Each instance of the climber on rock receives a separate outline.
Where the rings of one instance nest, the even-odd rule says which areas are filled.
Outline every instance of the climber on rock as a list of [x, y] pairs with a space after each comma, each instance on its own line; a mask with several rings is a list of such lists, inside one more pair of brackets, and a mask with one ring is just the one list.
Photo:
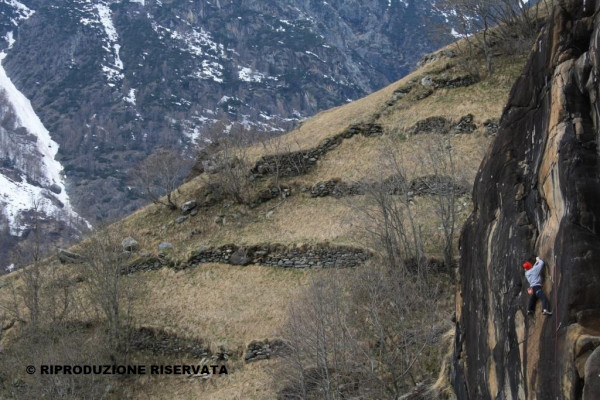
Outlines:
[[548, 301], [542, 289], [542, 283], [541, 272], [544, 265], [544, 261], [538, 257], [536, 257], [536, 261], [534, 265], [527, 261], [523, 263], [523, 267], [525, 270], [525, 275], [531, 287], [527, 289], [530, 296], [527, 313], [530, 315], [534, 313], [536, 302], [538, 298], [541, 299], [542, 305], [542, 314], [547, 315], [552, 315], [552, 313], [549, 309]]

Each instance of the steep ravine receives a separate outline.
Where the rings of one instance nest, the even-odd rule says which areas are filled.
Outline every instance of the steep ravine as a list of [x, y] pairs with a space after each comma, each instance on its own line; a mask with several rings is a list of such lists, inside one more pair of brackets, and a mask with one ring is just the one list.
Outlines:
[[[600, 394], [600, 268], [597, 263], [600, 258], [600, 105], [598, 79], [600, 72], [600, 1], [562, 0], [536, 43], [523, 73], [514, 86], [501, 120], [500, 131], [477, 175], [474, 190], [475, 209], [463, 231], [460, 243], [461, 249], [460, 280], [457, 296], [456, 338], [452, 382], [459, 399], [599, 399]], [[552, 304], [554, 316], [542, 317], [539, 302], [534, 317], [525, 315], [528, 297], [521, 262], [536, 255], [547, 261], [544, 274], [544, 290]]]

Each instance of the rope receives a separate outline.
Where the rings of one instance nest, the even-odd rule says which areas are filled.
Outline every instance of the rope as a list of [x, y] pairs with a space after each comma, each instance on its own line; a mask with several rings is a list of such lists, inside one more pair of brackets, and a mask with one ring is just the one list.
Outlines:
[[557, 307], [558, 299], [557, 282], [556, 265], [557, 267], [556, 259], [556, 255], [554, 256], [553, 277], [553, 287], [554, 307], [555, 331], [554, 361], [555, 371], [555, 382], [557, 382], [557, 394], [560, 389], [560, 381], [558, 373], [558, 359], [557, 361], [558, 353], [558, 332], [559, 328], [558, 321], [558, 305]]

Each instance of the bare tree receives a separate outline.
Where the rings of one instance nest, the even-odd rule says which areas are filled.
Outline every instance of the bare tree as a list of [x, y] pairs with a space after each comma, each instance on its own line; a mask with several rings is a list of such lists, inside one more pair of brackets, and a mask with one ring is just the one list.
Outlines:
[[391, 267], [406, 267], [407, 262], [414, 263], [419, 271], [424, 272], [427, 265], [421, 232], [421, 225], [416, 214], [416, 209], [413, 199], [413, 194], [410, 189], [410, 181], [402, 154], [398, 154], [394, 151], [400, 147], [395, 143], [391, 142], [382, 148], [379, 181], [364, 185], [365, 197], [366, 204], [353, 206], [358, 216], [362, 217], [365, 232], [371, 241], [371, 247], [380, 252], [387, 265]]
[[371, 265], [357, 271], [354, 276], [342, 274], [334, 270], [314, 280], [306, 292], [291, 306], [284, 334], [290, 349], [277, 368], [277, 377], [286, 383], [280, 397], [286, 399], [334, 399], [357, 398], [398, 399], [418, 383], [415, 376], [425, 374], [429, 365], [437, 362], [436, 342], [446, 328], [439, 315], [438, 303], [442, 295], [441, 288], [430, 280], [426, 282], [417, 275], [388, 268]]
[[307, 291], [290, 307], [288, 320], [283, 332], [288, 344], [289, 350], [283, 362], [284, 368], [279, 369], [279, 373], [285, 381], [284, 399], [342, 399], [352, 388], [345, 388], [344, 383], [351, 379], [349, 370], [351, 363], [347, 356], [356, 345], [356, 341], [350, 334], [346, 320], [348, 313], [344, 311], [342, 282], [332, 277], [313, 280]]
[[300, 175], [306, 173], [309, 162], [307, 152], [299, 150], [301, 147], [297, 140], [292, 143], [285, 143], [281, 136], [270, 136], [260, 141], [265, 154], [262, 158], [261, 162], [266, 166], [266, 172], [273, 181], [273, 185], [281, 196], [283, 202], [286, 198], [286, 193], [281, 186], [281, 181], [282, 177]]
[[[18, 288], [12, 287], [13, 301], [13, 313], [22, 321], [28, 322], [30, 330], [34, 331], [38, 329], [42, 312], [42, 290], [45, 278], [42, 273], [42, 268], [41, 264], [43, 251], [42, 246], [42, 234], [40, 225], [42, 216], [41, 203], [41, 199], [37, 198], [31, 198], [32, 208], [28, 212], [32, 222], [26, 239], [17, 246], [13, 252], [13, 257], [21, 267], [20, 276], [22, 280], [22, 284]], [[27, 319], [23, 319], [20, 312], [20, 303], [26, 308], [28, 315]]]
[[90, 304], [99, 306], [105, 316], [109, 335], [109, 346], [115, 350], [121, 343], [123, 328], [122, 324], [123, 314], [123, 301], [132, 290], [122, 278], [123, 269], [130, 255], [128, 252], [124, 252], [120, 242], [106, 230], [96, 232], [83, 246], [83, 272], [87, 281], [85, 288]]
[[[18, 384], [0, 385], [0, 397], [7, 394], [9, 398], [21, 399], [42, 398], [99, 398], [104, 396], [108, 378], [87, 375], [74, 378], [69, 375], [26, 375], [23, 365], [35, 365], [43, 361], [50, 364], [64, 365], [83, 364], [99, 365], [108, 363], [114, 354], [114, 332], [123, 326], [119, 319], [123, 319], [123, 293], [129, 289], [117, 276], [110, 274], [111, 266], [120, 265], [122, 250], [105, 237], [91, 239], [86, 251], [83, 272], [88, 281], [79, 285], [73, 277], [74, 270], [49, 259], [42, 259], [40, 255], [41, 239], [34, 234], [35, 229], [19, 249], [18, 263], [29, 263], [13, 273], [12, 279], [7, 279], [9, 301], [0, 304], [0, 339], [4, 331], [11, 330], [10, 346], [2, 350], [2, 361], [0, 365], [0, 377], [8, 382], [18, 382]], [[106, 313], [109, 327], [106, 333], [101, 329], [95, 329], [90, 322], [79, 318], [89, 312], [88, 305], [97, 306]], [[73, 292], [87, 288], [91, 302], [81, 301], [83, 296], [74, 296]], [[76, 299], [80, 300], [81, 304], [75, 304]], [[85, 311], [81, 315], [76, 311]], [[75, 306], [82, 306], [82, 310]]]
[[248, 151], [250, 145], [255, 138], [256, 132], [252, 130], [246, 130], [243, 126], [231, 124], [226, 120], [220, 120], [211, 129], [208, 134], [209, 138], [215, 144], [213, 154], [210, 155], [210, 163], [213, 164], [213, 171], [212, 178], [225, 195], [230, 196], [238, 203], [245, 203], [249, 200], [250, 180], [250, 168]]
[[445, 266], [449, 267], [453, 264], [454, 254], [454, 244], [456, 224], [458, 212], [457, 208], [458, 196], [460, 195], [461, 189], [458, 179], [457, 169], [453, 149], [449, 139], [446, 137], [431, 137], [426, 147], [429, 163], [424, 167], [432, 171], [429, 182], [431, 186], [430, 191], [433, 195], [437, 215], [443, 231], [443, 253]]
[[141, 189], [148, 199], [157, 204], [161, 204], [173, 209], [178, 209], [173, 199], [173, 193], [182, 181], [185, 173], [188, 171], [191, 165], [191, 160], [173, 151], [162, 148], [158, 148], [155, 152], [135, 166], [131, 171], [131, 177], [134, 184]]
[[[276, 155], [280, 154], [284, 152], [283, 148], [284, 148], [281, 136], [277, 136], [273, 137], [267, 137], [262, 139], [261, 142], [265, 154], [272, 155]], [[281, 191], [280, 183], [282, 168], [282, 157], [273, 157], [272, 170], [272, 176], [274, 179], [275, 186]]]
[[481, 51], [484, 55], [487, 73], [492, 74], [492, 61], [494, 54], [493, 48], [496, 43], [503, 45], [505, 50], [509, 52], [519, 52], [529, 49], [532, 40], [541, 25], [542, 15], [541, 7], [553, 7], [552, 0], [547, 1], [527, 2], [520, 0], [444, 0], [437, 5], [447, 12], [456, 34], [463, 39], [462, 43], [467, 57], [474, 57], [477, 51]]

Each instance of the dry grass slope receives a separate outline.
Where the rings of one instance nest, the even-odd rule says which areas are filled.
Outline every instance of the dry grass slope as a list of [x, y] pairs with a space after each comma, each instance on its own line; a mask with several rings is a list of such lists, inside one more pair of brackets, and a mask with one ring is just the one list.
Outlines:
[[[297, 150], [313, 148], [323, 140], [342, 133], [351, 125], [368, 122], [383, 125], [383, 136], [372, 137], [356, 135], [322, 157], [307, 175], [283, 180], [293, 189], [292, 196], [279, 204], [277, 199], [254, 208], [226, 201], [200, 210], [199, 214], [179, 224], [173, 221], [181, 214], [156, 205], [149, 205], [107, 228], [120, 238], [131, 235], [140, 242], [142, 252], [156, 254], [158, 243], [165, 241], [174, 243], [173, 258], [185, 262], [191, 251], [201, 244], [214, 246], [230, 243], [333, 243], [361, 245], [362, 222], [351, 207], [365, 200], [360, 196], [342, 199], [332, 197], [314, 198], [300, 189], [334, 178], [349, 182], [382, 179], [381, 149], [389, 146], [390, 137], [402, 145], [394, 149], [414, 176], [419, 176], [428, 135], [411, 135], [407, 132], [417, 122], [433, 116], [440, 116], [456, 122], [465, 114], [473, 114], [478, 129], [474, 133], [452, 135], [450, 139], [465, 179], [472, 181], [490, 139], [485, 133], [483, 121], [499, 118], [510, 88], [525, 60], [511, 57], [497, 57], [495, 74], [471, 86], [450, 89], [441, 87], [422, 100], [416, 100], [417, 94], [425, 90], [420, 81], [426, 76], [447, 79], [463, 74], [455, 58], [441, 57], [399, 81], [367, 97], [319, 114], [303, 123], [299, 128], [283, 136], [276, 147]], [[233, 351], [230, 375], [203, 380], [184, 377], [139, 377], [128, 382], [121, 394], [127, 398], [236, 399], [276, 399], [269, 371], [274, 361], [243, 364], [243, 350], [250, 340], [277, 337], [289, 305], [304, 286], [321, 272], [317, 270], [283, 270], [259, 266], [243, 267], [209, 264], [180, 271], [166, 268], [150, 272], [142, 272], [126, 278], [136, 280], [137, 291], [133, 320], [136, 325], [165, 327], [181, 336], [206, 340], [213, 349], [223, 346]], [[438, 228], [429, 221], [432, 203], [425, 197], [417, 200], [430, 252], [440, 254], [436, 239]], [[208, 177], [201, 175], [181, 187], [173, 196], [179, 203], [200, 197]], [[0, 278], [0, 302], [9, 301], [5, 283], [9, 279], [19, 280], [17, 275]], [[414, 87], [407, 96], [391, 102], [396, 91], [407, 86]], [[461, 219], [470, 211], [470, 195], [461, 199]], [[257, 160], [265, 154], [262, 145], [251, 149], [252, 160]], [[217, 216], [225, 217], [225, 223], [214, 223]], [[6, 334], [2, 345], [10, 346]], [[170, 364], [180, 359], [164, 359]]]

